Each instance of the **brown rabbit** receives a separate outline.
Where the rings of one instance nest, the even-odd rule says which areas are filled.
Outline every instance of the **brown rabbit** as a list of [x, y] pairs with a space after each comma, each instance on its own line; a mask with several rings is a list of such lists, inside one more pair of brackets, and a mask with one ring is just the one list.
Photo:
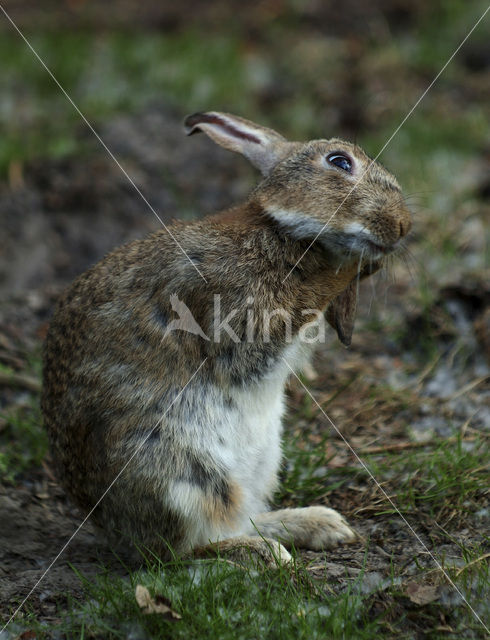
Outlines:
[[[223, 548], [244, 543], [260, 549], [271, 539], [284, 544], [318, 550], [354, 540], [356, 534], [336, 511], [323, 506], [268, 511], [268, 503], [276, 488], [281, 455], [281, 419], [284, 407], [284, 387], [291, 369], [306, 364], [324, 312], [344, 344], [349, 344], [353, 327], [358, 279], [376, 271], [410, 229], [411, 221], [396, 179], [357, 146], [336, 138], [291, 143], [274, 131], [229, 114], [208, 111], [186, 118], [187, 133], [203, 132], [221, 146], [244, 154], [265, 176], [245, 203], [213, 216], [190, 223], [176, 223], [145, 238], [116, 249], [75, 281], [59, 300], [45, 344], [42, 406], [58, 476], [70, 495], [86, 514], [100, 501], [92, 517], [113, 543], [131, 541], [166, 557], [170, 548], [181, 554], [214, 542]], [[276, 541], [282, 559], [289, 559], [287, 551]]]

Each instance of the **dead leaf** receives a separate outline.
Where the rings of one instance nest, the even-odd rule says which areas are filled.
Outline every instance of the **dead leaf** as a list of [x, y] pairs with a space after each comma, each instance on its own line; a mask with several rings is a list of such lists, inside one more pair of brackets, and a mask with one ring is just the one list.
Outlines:
[[37, 636], [35, 631], [31, 630], [27, 630], [23, 632], [20, 635], [16, 636], [15, 640], [35, 640]]
[[405, 593], [413, 603], [420, 605], [425, 605], [431, 603], [439, 598], [439, 589], [437, 586], [429, 585], [420, 585], [414, 582], [411, 582], [406, 585]]
[[171, 608], [171, 604], [169, 600], [162, 595], [156, 594], [154, 598], [152, 598], [147, 588], [142, 585], [136, 585], [135, 598], [138, 605], [144, 614], [159, 614], [174, 620], [180, 620], [181, 616]]

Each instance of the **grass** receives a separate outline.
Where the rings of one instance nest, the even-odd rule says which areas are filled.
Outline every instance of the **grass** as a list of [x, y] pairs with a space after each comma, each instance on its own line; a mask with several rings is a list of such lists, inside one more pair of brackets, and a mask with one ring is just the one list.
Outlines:
[[[47, 436], [42, 426], [42, 421], [38, 398], [27, 392], [23, 392], [15, 405], [0, 410], [0, 418], [3, 426], [0, 432], [0, 481], [9, 483], [13, 483], [18, 475], [40, 465], [47, 452]], [[38, 357], [34, 357], [30, 367], [29, 373], [39, 377], [40, 373]], [[14, 372], [7, 367], [0, 366], [1, 372], [8, 375]]]
[[[77, 607], [66, 616], [60, 628], [67, 637], [107, 638], [148, 637], [244, 639], [261, 637], [272, 638], [311, 638], [327, 636], [333, 638], [374, 638], [380, 626], [378, 620], [369, 620], [369, 598], [356, 594], [356, 581], [345, 593], [335, 596], [329, 595], [330, 586], [312, 578], [306, 567], [298, 563], [291, 569], [279, 566], [275, 569], [238, 567], [221, 560], [195, 560], [187, 562], [178, 561], [156, 565], [132, 574], [126, 579], [115, 579], [109, 575], [102, 576], [94, 583], [86, 583], [89, 601], [81, 607]], [[170, 601], [172, 609], [181, 616], [180, 620], [170, 620], [159, 614], [142, 614], [135, 600], [135, 588], [138, 583], [146, 586], [152, 595], [162, 595]]]
[[[415, 633], [431, 629], [427, 638], [444, 638], [448, 628], [467, 637], [480, 637], [481, 628], [456, 591], [445, 584], [440, 572], [422, 566], [414, 580], [419, 585], [442, 584], [440, 598], [422, 608], [408, 604], [407, 591], [399, 570], [394, 568], [390, 576], [383, 580], [369, 580], [365, 568], [340, 591], [331, 578], [320, 576], [298, 557], [292, 569], [279, 565], [272, 569], [252, 563], [247, 567], [239, 567], [222, 559], [194, 560], [152, 564], [121, 579], [106, 571], [90, 582], [79, 574], [86, 591], [86, 603], [72, 603], [68, 611], [64, 611], [58, 624], [47, 626], [37, 621], [35, 615], [27, 615], [23, 625], [36, 633], [38, 638], [51, 638], [53, 633], [65, 638], [190, 638], [251, 639], [259, 637], [274, 639], [293, 638], [373, 639], [396, 632], [401, 638], [413, 638]], [[454, 583], [482, 617], [487, 613], [486, 589], [488, 585], [488, 569], [478, 555], [482, 549], [466, 547], [462, 549], [468, 569], [448, 568]], [[180, 619], [141, 612], [135, 598], [135, 589], [138, 583], [148, 588], [152, 597], [162, 596]]]
[[[39, 638], [68, 638], [244, 638], [356, 638], [368, 640], [395, 634], [408, 639], [430, 628], [428, 638], [445, 638], [448, 628], [459, 637], [482, 637], [479, 623], [433, 563], [415, 545], [401, 566], [393, 554], [389, 575], [381, 580], [369, 565], [370, 540], [368, 538], [358, 576], [344, 574], [342, 583], [330, 577], [323, 562], [338, 562], [335, 552], [316, 558], [312, 564], [295, 552], [295, 566], [268, 568], [255, 559], [245, 568], [223, 559], [178, 560], [166, 563], [153, 559], [140, 571], [131, 571], [123, 578], [102, 567], [95, 580], [78, 575], [85, 588], [85, 601], [62, 605], [57, 623], [42, 623], [28, 607], [22, 619], [14, 622], [13, 631], [31, 630]], [[485, 559], [487, 541], [481, 535], [474, 543], [452, 537], [445, 528], [466, 526], [475, 515], [488, 488], [485, 466], [488, 457], [483, 436], [468, 442], [459, 437], [452, 441], [442, 440], [417, 450], [365, 456], [366, 463], [397, 505], [419, 531], [433, 532], [429, 547], [437, 549], [441, 542], [452, 544], [451, 558], [435, 551], [449, 575], [480, 616], [487, 615], [488, 566]], [[286, 462], [277, 502], [284, 505], [329, 502], [331, 497], [356, 495], [361, 507], [370, 499], [374, 507], [368, 515], [386, 530], [392, 520], [400, 527], [398, 517], [379, 497], [365, 471], [352, 461], [339, 468], [328, 468], [336, 452], [325, 429], [318, 428], [318, 413], [305, 395], [293, 409], [286, 445]], [[8, 429], [2, 436], [8, 461], [6, 479], [11, 481], [39, 464], [46, 449], [36, 408], [9, 418]], [[134, 596], [137, 583], [148, 587], [152, 595], [163, 595], [182, 619], [175, 620], [158, 614], [145, 614], [139, 609]], [[412, 603], [407, 596], [407, 585], [411, 580], [420, 585], [441, 585], [438, 598], [422, 607]], [[376, 397], [370, 386], [359, 401], [383, 414], [383, 404], [402, 407], [395, 393], [383, 388]], [[420, 558], [424, 559], [412, 573], [405, 573], [407, 558], [415, 568]], [[444, 525], [434, 531], [434, 520]], [[458, 550], [455, 564], [454, 549]]]
[[[475, 630], [478, 638], [478, 623], [462, 605], [460, 595], [457, 608], [452, 590], [444, 588], [442, 601], [418, 610], [417, 615], [406, 605], [407, 595], [400, 578], [395, 571], [384, 581], [370, 584], [363, 569], [342, 592], [334, 593], [331, 579], [317, 578], [310, 567], [298, 559], [293, 568], [237, 567], [224, 559], [158, 563], [132, 573], [126, 578], [116, 578], [107, 572], [90, 582], [80, 576], [86, 587], [87, 603], [74, 604], [55, 630], [64, 638], [125, 638], [129, 637], [250, 639], [259, 637], [270, 638], [346, 638], [373, 639], [398, 628], [402, 638], [414, 637], [413, 632], [427, 624], [435, 627], [441, 619], [451, 624], [454, 632]], [[465, 596], [481, 610], [485, 603], [485, 579], [489, 571], [475, 563], [465, 572], [452, 571], [454, 579]], [[146, 586], [152, 596], [163, 596], [180, 619], [141, 612], [135, 598], [136, 584]], [[37, 632], [39, 638], [49, 637], [54, 628], [47, 629], [31, 618], [31, 628]], [[464, 549], [469, 562], [475, 561], [475, 550]], [[436, 629], [428, 638], [446, 637]], [[432, 584], [438, 584], [438, 579], [425, 570]], [[406, 612], [395, 623], [394, 619], [403, 608]], [[417, 580], [425, 584], [420, 575]]]
[[[236, 40], [224, 35], [203, 43], [194, 32], [165, 36], [154, 34], [117, 32], [96, 36], [90, 33], [68, 32], [32, 34], [29, 41], [91, 124], [120, 113], [133, 112], [154, 101], [178, 106], [185, 111], [192, 111], [209, 104], [226, 105], [231, 109], [241, 107], [246, 110], [244, 69]], [[3, 97], [0, 113], [0, 125], [8, 133], [0, 140], [0, 171], [6, 172], [11, 161], [21, 162], [38, 157], [54, 157], [83, 152], [87, 145], [79, 139], [83, 124], [79, 116], [56, 85], [26, 46], [15, 34], [3, 33], [0, 42], [0, 58], [2, 62], [2, 78], [0, 85]]]
[[[381, 460], [376, 460], [375, 456], [369, 456], [366, 460], [374, 475], [385, 479], [388, 491], [393, 497], [395, 504], [402, 513], [417, 513], [419, 518], [424, 513], [431, 521], [444, 522], [450, 517], [459, 517], [460, 523], [472, 512], [478, 509], [480, 500], [488, 493], [488, 440], [483, 435], [466, 443], [460, 435], [452, 439], [437, 439], [423, 450], [408, 451], [401, 455], [385, 454]], [[381, 509], [377, 515], [396, 512], [391, 509]]]
[[[92, 33], [79, 29], [27, 34], [31, 44], [90, 122], [97, 123], [121, 113], [136, 112], [151, 103], [173, 105], [182, 113], [217, 107], [260, 119], [299, 137], [340, 134], [329, 121], [328, 111], [341, 99], [342, 77], [346, 54], [336, 41], [316, 39], [313, 46], [307, 46], [297, 23], [296, 9], [289, 8], [284, 18], [273, 22], [260, 42], [249, 41], [238, 25], [226, 33], [222, 31], [203, 40], [201, 32], [193, 28], [173, 33], [122, 31]], [[1, 81], [0, 125], [5, 131], [0, 140], [0, 171], [5, 173], [11, 163], [83, 152], [86, 145], [79, 136], [83, 126], [79, 116], [18, 35], [6, 30], [0, 39]], [[399, 105], [415, 100], [427, 84], [426, 76], [439, 70], [459, 38], [470, 13], [468, 3], [459, 0], [450, 5], [439, 3], [419, 16], [416, 35], [370, 41], [364, 53], [376, 77], [403, 73], [411, 82], [405, 84], [412, 92], [389, 96], [383, 118], [375, 117], [358, 140], [374, 155], [380, 149], [380, 142], [389, 137], [405, 114], [400, 112]], [[418, 174], [419, 186], [431, 172], [431, 159], [435, 149], [461, 150], [464, 157], [480, 147], [486, 134], [485, 105], [468, 104], [457, 115], [457, 124], [445, 101], [428, 96], [416, 114], [407, 122], [385, 154], [388, 163], [410, 189], [412, 175]], [[466, 74], [457, 58], [441, 80], [450, 92]], [[378, 93], [367, 84], [362, 107], [369, 110]], [[339, 84], [338, 93], [322, 86], [326, 66], [332, 86]], [[476, 16], [483, 3], [477, 2], [471, 7]], [[435, 30], [446, 37], [433, 38]]]
[[[277, 504], [300, 504], [305, 505], [317, 502], [328, 501], [329, 494], [360, 478], [367, 479], [365, 470], [356, 466], [347, 465], [341, 468], [331, 468], [330, 464], [339, 451], [331, 445], [332, 431], [327, 427], [320, 432], [311, 425], [296, 429], [285, 438], [284, 448], [285, 460], [279, 492], [276, 498]], [[292, 416], [292, 420], [296, 418], [301, 419], [302, 410]], [[304, 402], [309, 404], [310, 398], [305, 395]]]

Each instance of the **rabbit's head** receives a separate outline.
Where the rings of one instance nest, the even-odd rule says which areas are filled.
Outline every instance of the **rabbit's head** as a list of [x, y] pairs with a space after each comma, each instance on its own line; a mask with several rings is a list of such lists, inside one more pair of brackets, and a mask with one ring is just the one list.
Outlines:
[[[201, 131], [226, 149], [241, 153], [262, 172], [264, 178], [252, 193], [251, 198], [265, 214], [271, 217], [294, 239], [319, 244], [325, 249], [333, 266], [339, 269], [357, 264], [357, 272], [361, 277], [372, 274], [382, 266], [384, 258], [395, 250], [411, 227], [411, 218], [397, 180], [382, 166], [368, 157], [359, 146], [336, 138], [315, 140], [304, 143], [288, 141], [277, 132], [231, 114], [217, 112], [195, 113], [185, 119], [185, 124], [188, 135]], [[350, 344], [356, 305], [356, 286], [354, 282], [327, 309], [327, 319], [337, 330], [339, 337], [344, 344]]]
[[218, 112], [196, 113], [186, 118], [185, 124], [189, 135], [202, 131], [223, 147], [243, 154], [263, 173], [264, 179], [254, 191], [253, 197], [269, 215], [298, 239], [316, 239], [341, 262], [358, 261], [373, 263], [395, 250], [412, 225], [410, 215], [405, 205], [400, 187], [394, 176], [383, 167], [369, 158], [359, 146], [336, 138], [315, 140], [304, 143], [290, 142], [274, 131], [233, 115]]

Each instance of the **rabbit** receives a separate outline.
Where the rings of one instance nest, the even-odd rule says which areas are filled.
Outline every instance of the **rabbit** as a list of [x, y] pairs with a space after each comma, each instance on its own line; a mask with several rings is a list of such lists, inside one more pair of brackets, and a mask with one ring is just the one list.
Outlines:
[[218, 145], [245, 156], [264, 176], [243, 204], [193, 222], [179, 222], [114, 250], [77, 279], [59, 299], [44, 344], [42, 407], [56, 473], [69, 495], [113, 545], [146, 549], [163, 558], [210, 549], [250, 548], [267, 557], [268, 549], [287, 563], [291, 547], [321, 550], [356, 541], [356, 533], [339, 513], [325, 505], [269, 510], [271, 499], [278, 486], [285, 387], [289, 374], [307, 364], [315, 344], [307, 337], [323, 313], [343, 344], [351, 343], [359, 280], [382, 268], [386, 256], [394, 252], [412, 227], [397, 179], [356, 145], [336, 138], [291, 143], [275, 131], [226, 112], [204, 112], [185, 118], [187, 135], [203, 132]]

